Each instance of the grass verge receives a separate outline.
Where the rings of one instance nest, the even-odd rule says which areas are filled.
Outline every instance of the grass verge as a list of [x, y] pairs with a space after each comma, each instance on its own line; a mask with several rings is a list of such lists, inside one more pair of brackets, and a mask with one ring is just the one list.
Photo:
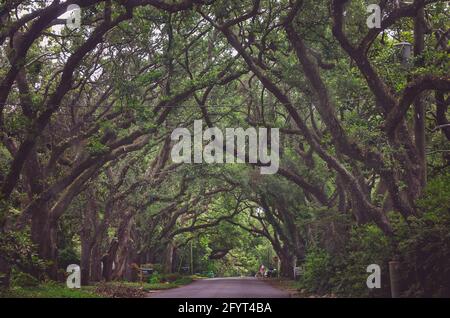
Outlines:
[[158, 283], [146, 283], [119, 281], [104, 283], [104, 282], [88, 286], [83, 286], [79, 289], [68, 289], [65, 284], [52, 281], [42, 283], [34, 287], [24, 287], [14, 286], [9, 289], [0, 289], [0, 298], [111, 298], [133, 298], [146, 297], [149, 292], [157, 290], [162, 290], [174, 288], [189, 284], [195, 279], [186, 275], [172, 282]]
[[290, 294], [292, 298], [334, 298], [337, 296], [333, 294], [329, 295], [320, 295], [312, 294], [302, 287], [300, 282], [291, 279], [283, 278], [272, 278], [264, 280], [273, 286], [286, 291]]
[[15, 286], [8, 289], [0, 289], [0, 298], [97, 298], [102, 297], [95, 292], [95, 288], [92, 286], [86, 286], [79, 289], [71, 289], [67, 288], [65, 284], [54, 282], [47, 282], [35, 287], [23, 287]]

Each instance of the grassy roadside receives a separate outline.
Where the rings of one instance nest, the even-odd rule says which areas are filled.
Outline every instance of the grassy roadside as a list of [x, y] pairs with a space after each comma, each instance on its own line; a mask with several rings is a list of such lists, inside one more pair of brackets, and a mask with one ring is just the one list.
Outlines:
[[24, 287], [14, 286], [7, 290], [0, 289], [0, 298], [123, 298], [133, 298], [146, 297], [151, 291], [170, 289], [189, 284], [198, 277], [184, 276], [172, 282], [148, 283], [130, 282], [120, 281], [107, 283], [103, 282], [93, 285], [87, 286], [83, 286], [79, 289], [68, 289], [65, 284], [52, 281], [46, 282], [33, 287]]
[[174, 281], [170, 282], [149, 283], [147, 282], [142, 283], [138, 282], [119, 282], [101, 283], [97, 286], [96, 291], [100, 294], [104, 295], [108, 297], [146, 297], [150, 293], [154, 291], [170, 289], [175, 288], [189, 284], [193, 282], [195, 279], [189, 276], [185, 276]]
[[318, 295], [310, 293], [306, 290], [302, 288], [300, 282], [294, 280], [283, 278], [270, 278], [265, 280], [266, 282], [275, 287], [286, 291], [290, 294], [292, 298], [334, 298], [337, 296], [333, 295]]
[[67, 288], [64, 284], [56, 282], [50, 281], [51, 282], [46, 282], [33, 287], [24, 287], [14, 286], [9, 289], [0, 289], [0, 298], [100, 298], [101, 296], [95, 292], [95, 286], [84, 286], [79, 289], [71, 289]]

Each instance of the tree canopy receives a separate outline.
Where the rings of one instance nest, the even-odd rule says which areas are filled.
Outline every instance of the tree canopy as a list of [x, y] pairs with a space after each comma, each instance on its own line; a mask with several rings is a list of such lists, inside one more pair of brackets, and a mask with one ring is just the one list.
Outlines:
[[[83, 284], [104, 280], [137, 280], [136, 267], [149, 263], [161, 272], [215, 273], [219, 275], [253, 275], [261, 264], [275, 268], [279, 260], [282, 275], [292, 277], [295, 267], [302, 266], [301, 286], [312, 292], [364, 296], [389, 296], [389, 279], [380, 291], [369, 291], [365, 286], [368, 264], [379, 264], [386, 276], [391, 259], [402, 262], [403, 296], [450, 296], [450, 192], [449, 61], [449, 5], [443, 0], [375, 1], [381, 7], [381, 26], [369, 29], [367, 7], [372, 1], [356, 0], [243, 0], [93, 0], [41, 1], [1, 0], [0, 15], [0, 269], [8, 285], [12, 272], [18, 271], [62, 281], [67, 264], [80, 264]], [[173, 130], [182, 127], [193, 131], [194, 120], [202, 120], [206, 127], [278, 128], [280, 133], [280, 163], [276, 175], [261, 175], [259, 163], [235, 164], [185, 164], [172, 161]], [[82, 14], [79, 28], [67, 28], [67, 8], [76, 4]]]

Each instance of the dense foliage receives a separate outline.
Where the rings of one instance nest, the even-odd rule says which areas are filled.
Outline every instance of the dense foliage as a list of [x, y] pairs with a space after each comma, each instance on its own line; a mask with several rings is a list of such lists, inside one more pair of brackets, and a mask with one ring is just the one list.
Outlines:
[[[139, 268], [150, 268], [155, 271], [145, 284], [185, 284], [191, 280], [175, 274], [210, 276], [255, 275], [261, 264], [280, 271], [283, 276], [294, 278], [294, 268], [301, 267], [298, 287], [310, 293], [346, 296], [390, 296], [390, 276], [400, 277], [402, 296], [450, 296], [450, 125], [448, 121], [449, 90], [449, 4], [443, 0], [378, 1], [382, 11], [380, 28], [367, 28], [367, 0], [248, 0], [242, 1], [164, 0], [118, 1], [114, 0], [37, 1], [1, 0], [0, 9], [0, 276], [2, 285], [22, 288], [44, 282], [59, 290], [51, 281], [64, 281], [68, 264], [80, 264], [83, 286], [102, 281], [140, 281]], [[172, 131], [183, 126], [192, 131], [195, 119], [207, 127], [280, 128], [280, 165], [275, 175], [261, 175], [261, 162], [242, 164], [182, 164], [172, 161]], [[367, 265], [378, 264], [381, 269], [381, 289], [367, 289]], [[68, 4], [77, 4], [81, 11], [81, 26], [75, 29], [66, 26]], [[400, 270], [390, 273], [389, 261], [400, 261]], [[105, 293], [116, 293], [114, 285], [104, 285]]]

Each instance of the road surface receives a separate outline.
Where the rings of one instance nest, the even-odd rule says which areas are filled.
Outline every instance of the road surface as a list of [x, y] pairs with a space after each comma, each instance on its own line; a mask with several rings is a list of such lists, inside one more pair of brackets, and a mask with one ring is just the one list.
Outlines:
[[290, 296], [289, 293], [276, 288], [261, 280], [249, 277], [242, 278], [218, 278], [197, 280], [188, 285], [172, 289], [151, 293], [149, 297], [154, 298], [286, 298]]

